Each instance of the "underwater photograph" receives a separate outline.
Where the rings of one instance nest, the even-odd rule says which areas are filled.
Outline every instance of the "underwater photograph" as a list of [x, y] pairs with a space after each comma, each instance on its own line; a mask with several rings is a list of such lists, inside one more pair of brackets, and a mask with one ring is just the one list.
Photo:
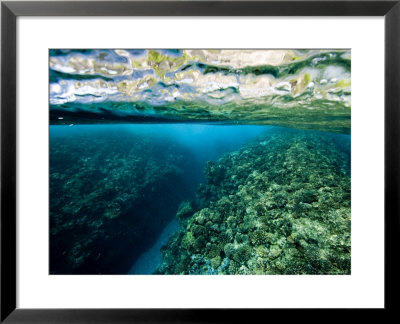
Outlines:
[[146, 275], [351, 275], [351, 49], [49, 49], [49, 275], [91, 274]]

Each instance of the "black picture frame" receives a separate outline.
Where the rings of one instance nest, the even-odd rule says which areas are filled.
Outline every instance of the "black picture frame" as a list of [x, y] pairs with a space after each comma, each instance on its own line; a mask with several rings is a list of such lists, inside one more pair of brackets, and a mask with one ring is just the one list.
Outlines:
[[183, 322], [230, 322], [242, 315], [254, 317], [268, 310], [238, 310], [217, 309], [211, 310], [175, 309], [16, 309], [16, 161], [16, 81], [16, 39], [17, 35], [16, 20], [18, 16], [384, 16], [385, 23], [385, 178], [385, 312], [396, 309], [396, 295], [399, 284], [397, 269], [394, 265], [398, 257], [399, 219], [400, 202], [399, 187], [400, 174], [399, 169], [400, 145], [399, 141], [400, 117], [399, 111], [400, 95], [400, 1], [317, 1], [123, 1], [80, 2], [38, 1], [5, 1], [1, 3], [1, 314], [0, 321], [7, 323], [80, 323]]

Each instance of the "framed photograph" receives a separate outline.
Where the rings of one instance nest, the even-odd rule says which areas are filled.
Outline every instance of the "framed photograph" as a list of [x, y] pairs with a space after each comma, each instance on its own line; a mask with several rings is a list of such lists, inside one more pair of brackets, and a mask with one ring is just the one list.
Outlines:
[[4, 1], [1, 7], [2, 41], [1, 52], [1, 322], [55, 322], [224, 322], [234, 320], [239, 312], [265, 312], [271, 309], [395, 309], [393, 294], [398, 284], [391, 255], [397, 255], [398, 224], [399, 104], [399, 5], [398, 1], [152, 1], [36, 2]]

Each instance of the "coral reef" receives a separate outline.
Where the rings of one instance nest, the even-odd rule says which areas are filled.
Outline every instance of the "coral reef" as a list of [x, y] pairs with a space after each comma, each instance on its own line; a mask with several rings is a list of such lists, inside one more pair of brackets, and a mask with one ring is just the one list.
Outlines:
[[[120, 126], [115, 132], [106, 128], [97, 132], [91, 128], [84, 130], [85, 126], [75, 127], [70, 130], [70, 135], [50, 136], [50, 273], [54, 274], [117, 273], [126, 273], [140, 254], [153, 243], [164, 227], [174, 215], [180, 202], [192, 192], [189, 176], [193, 161], [191, 155], [180, 146], [164, 137], [153, 135], [141, 135], [122, 131]], [[179, 210], [182, 215], [189, 213], [183, 207]]]
[[155, 273], [162, 274], [351, 274], [350, 213], [351, 190], [350, 181], [350, 137], [320, 132], [277, 129], [266, 133], [247, 145], [220, 158], [217, 163], [209, 162], [205, 167], [207, 184], [199, 186], [196, 200], [191, 203], [185, 201], [177, 215], [182, 227], [162, 249], [163, 259]]

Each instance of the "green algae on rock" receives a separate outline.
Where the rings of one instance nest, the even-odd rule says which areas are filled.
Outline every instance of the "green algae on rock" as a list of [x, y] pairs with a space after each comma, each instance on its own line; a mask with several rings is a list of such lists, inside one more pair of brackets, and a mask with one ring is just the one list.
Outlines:
[[327, 133], [275, 129], [247, 145], [220, 158], [217, 163], [209, 162], [205, 168], [207, 184], [199, 187], [197, 199], [191, 203], [186, 202], [181, 206], [178, 218], [182, 227], [162, 249], [163, 259], [155, 274], [350, 274], [351, 269], [350, 236], [350, 153], [349, 140], [344, 136], [337, 136]]

